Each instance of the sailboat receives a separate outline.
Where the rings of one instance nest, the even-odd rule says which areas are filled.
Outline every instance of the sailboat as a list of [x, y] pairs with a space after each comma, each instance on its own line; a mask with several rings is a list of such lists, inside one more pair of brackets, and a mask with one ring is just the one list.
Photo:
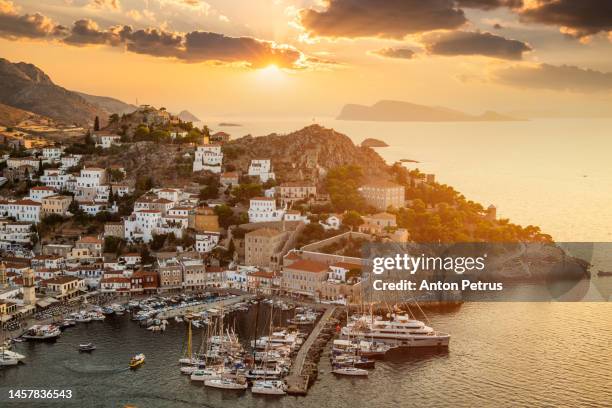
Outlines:
[[[332, 373], [337, 375], [352, 376], [368, 376], [368, 372], [367, 370], [355, 367], [355, 360], [357, 356], [356, 350], [353, 348], [351, 348], [353, 352], [352, 358], [350, 360], [350, 365], [344, 364], [338, 362], [338, 357], [342, 357], [347, 356], [347, 354], [336, 356], [334, 358], [333, 364]], [[347, 321], [349, 320], [348, 309], [347, 307]], [[348, 343], [351, 344], [349, 336]]]
[[[269, 370], [267, 366], [268, 361], [267, 359], [269, 351], [268, 345], [267, 347], [266, 345], [264, 358], [262, 360], [262, 367], [259, 369], [249, 370], [249, 374], [254, 376], [262, 372], [263, 376], [263, 379], [254, 381], [251, 388], [251, 392], [254, 394], [267, 395], [286, 395], [285, 385], [283, 381], [278, 379], [282, 373], [282, 372], [276, 364], [273, 370]], [[274, 303], [272, 303], [270, 312], [269, 339], [273, 331], [273, 307]], [[270, 372], [273, 375], [269, 375]]]
[[[0, 348], [0, 366], [11, 366], [18, 365], [20, 361], [24, 360], [25, 356], [10, 350], [9, 351], [10, 343], [5, 340], [5, 333], [3, 328], [2, 331], [2, 345]], [[0, 321], [2, 321], [2, 317], [0, 314]]]

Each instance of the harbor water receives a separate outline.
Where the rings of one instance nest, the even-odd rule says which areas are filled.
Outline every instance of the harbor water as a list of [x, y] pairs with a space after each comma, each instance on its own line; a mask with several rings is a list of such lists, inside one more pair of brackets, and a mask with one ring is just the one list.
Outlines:
[[[16, 345], [15, 350], [27, 356], [26, 364], [0, 370], [0, 389], [71, 389], [74, 397], [70, 402], [62, 401], [61, 406], [88, 407], [122, 407], [128, 404], [138, 407], [331, 407], [471, 407], [479, 405], [505, 407], [585, 406], [589, 407], [604, 406], [612, 401], [612, 352], [611, 303], [518, 303], [467, 303], [452, 311], [428, 313], [429, 323], [437, 330], [452, 333], [449, 351], [416, 351], [394, 352], [378, 363], [368, 378], [340, 378], [333, 376], [327, 353], [321, 358], [319, 378], [306, 397], [256, 397], [247, 392], [236, 392], [213, 389], [191, 383], [188, 376], [179, 374], [178, 360], [185, 345], [185, 324], [172, 321], [165, 333], [153, 333], [142, 328], [127, 315], [109, 317], [105, 321], [81, 324], [69, 329], [54, 343], [23, 343]], [[260, 334], [266, 330], [266, 311], [252, 307], [248, 312], [235, 312], [226, 320], [246, 344], [253, 334], [257, 320]], [[145, 353], [147, 362], [138, 370], [127, 369], [130, 357], [137, 353]], [[93, 353], [78, 353], [77, 344], [94, 342], [98, 348]], [[193, 338], [194, 348], [200, 343], [201, 329], [195, 329]], [[28, 407], [54, 406], [50, 402], [28, 403]], [[280, 315], [278, 323], [287, 318]]]

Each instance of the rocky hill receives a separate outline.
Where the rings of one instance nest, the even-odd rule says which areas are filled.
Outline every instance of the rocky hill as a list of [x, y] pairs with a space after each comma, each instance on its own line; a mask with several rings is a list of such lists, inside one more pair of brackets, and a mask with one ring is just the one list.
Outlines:
[[116, 113], [120, 115], [129, 113], [135, 111], [137, 108], [137, 106], [130, 104], [124, 102], [114, 98], [103, 96], [99, 96], [91, 95], [79, 92], [75, 92], [82, 97], [88, 102], [92, 104], [97, 106], [106, 111], [107, 114], [111, 114]]
[[330, 169], [337, 166], [353, 164], [361, 166], [365, 174], [373, 178], [381, 177], [388, 178], [388, 167], [382, 158], [371, 148], [356, 146], [349, 137], [333, 130], [317, 125], [312, 125], [286, 135], [273, 134], [254, 138], [249, 136], [243, 137], [230, 142], [223, 147], [226, 152], [225, 163], [229, 163], [241, 171], [246, 172], [251, 159], [271, 159], [275, 171], [278, 177], [283, 180], [317, 180]]
[[0, 103], [0, 126], [15, 126], [27, 120], [32, 120], [37, 121], [47, 119], [44, 117], [31, 112], [16, 108]]
[[107, 115], [105, 111], [99, 107], [88, 102], [78, 94], [57, 85], [41, 70], [32, 64], [22, 63], [12, 63], [5, 59], [0, 59], [0, 103], [49, 117], [59, 122], [68, 124], [73, 123], [84, 125], [92, 123], [96, 115], [104, 119]]

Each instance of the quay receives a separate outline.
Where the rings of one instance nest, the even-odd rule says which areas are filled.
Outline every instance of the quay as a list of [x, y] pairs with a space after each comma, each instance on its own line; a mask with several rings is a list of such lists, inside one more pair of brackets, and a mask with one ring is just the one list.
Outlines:
[[[316, 370], [318, 370], [318, 362], [322, 349], [329, 340], [337, 322], [334, 318], [337, 310], [339, 310], [337, 306], [330, 306], [326, 310], [300, 349], [293, 363], [289, 374], [285, 379], [287, 387], [287, 393], [293, 395], [306, 395], [309, 387], [313, 383], [316, 378]], [[322, 341], [317, 341], [321, 337]], [[317, 347], [313, 349], [315, 343]]]
[[194, 313], [225, 307], [238, 303], [248, 301], [256, 296], [252, 294], [245, 294], [230, 298], [208, 303], [203, 303], [196, 305], [189, 305], [181, 307], [175, 307], [171, 309], [161, 311], [156, 318], [163, 319], [167, 319], [187, 314], [191, 312]]

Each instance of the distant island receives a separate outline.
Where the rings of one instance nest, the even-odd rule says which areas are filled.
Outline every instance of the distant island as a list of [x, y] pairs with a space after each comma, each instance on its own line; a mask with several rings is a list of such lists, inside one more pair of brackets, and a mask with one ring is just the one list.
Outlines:
[[225, 122], [222, 122], [218, 124], [218, 126], [229, 127], [238, 127], [242, 126], [241, 124]]
[[177, 116], [183, 121], [186, 122], [200, 122], [200, 119], [190, 112], [186, 110], [182, 110]]
[[377, 139], [371, 138], [366, 138], [361, 144], [362, 147], [387, 147], [390, 146], [383, 141]]
[[352, 104], [348, 104], [343, 107], [337, 119], [342, 120], [367, 121], [412, 121], [435, 122], [464, 122], [487, 121], [515, 121], [522, 120], [491, 111], [487, 111], [481, 115], [472, 115], [456, 110], [450, 108], [420, 105], [408, 102], [387, 100], [383, 100], [378, 102], [371, 106]]

